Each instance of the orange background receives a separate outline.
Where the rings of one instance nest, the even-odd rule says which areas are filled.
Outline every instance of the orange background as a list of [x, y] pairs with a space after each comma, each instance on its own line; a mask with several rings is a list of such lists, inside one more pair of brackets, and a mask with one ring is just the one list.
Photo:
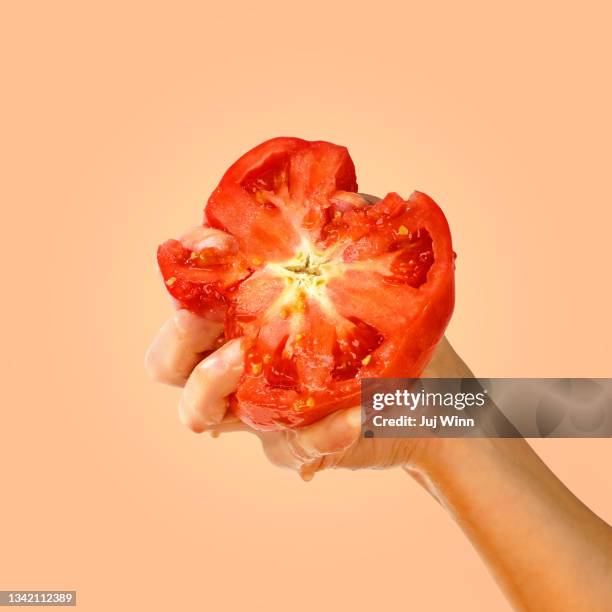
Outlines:
[[[262, 0], [258, 2], [216, 3], [21, 2], [3, 10], [0, 41], [2, 69], [2, 367], [0, 589], [76, 589], [82, 610], [353, 610], [509, 610], [480, 561], [447, 514], [401, 471], [319, 474], [310, 485], [267, 464], [255, 440], [246, 435], [196, 436], [179, 425], [175, 410], [179, 391], [149, 382], [143, 368], [144, 349], [172, 308], [155, 269], [156, 244], [200, 220], [202, 204], [228, 165], [249, 147], [278, 134], [347, 144], [357, 165], [361, 189], [370, 193], [425, 191], [439, 201], [449, 218], [457, 252], [457, 307], [447, 335], [480, 376], [610, 376], [612, 290], [610, 284], [612, 98], [609, 75], [611, 10], [605, 2], [392, 2], [356, 3], [314, 0], [302, 3]], [[612, 519], [609, 440], [535, 441], [534, 446], [572, 489], [608, 521]]]

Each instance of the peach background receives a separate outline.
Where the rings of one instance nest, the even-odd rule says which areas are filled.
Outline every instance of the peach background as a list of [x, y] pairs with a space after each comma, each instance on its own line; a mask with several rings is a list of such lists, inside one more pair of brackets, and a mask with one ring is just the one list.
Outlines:
[[[349, 146], [364, 192], [425, 190], [440, 202], [449, 218], [456, 243], [458, 302], [448, 336], [475, 371], [482, 376], [610, 376], [612, 290], [610, 280], [612, 98], [609, 75], [611, 9], [603, 2], [373, 2], [243, 2], [235, 3], [23, 2], [4, 8], [0, 41], [3, 67], [2, 126], [3, 396], [1, 425], [0, 588], [77, 589], [82, 610], [366, 610], [402, 607], [414, 610], [508, 610], [499, 593], [467, 541], [440, 507], [401, 472], [324, 473], [308, 484], [267, 464], [255, 440], [243, 434], [213, 439], [192, 434], [178, 424], [175, 409], [179, 391], [150, 383], [141, 365], [146, 345], [171, 309], [153, 263], [156, 244], [200, 219], [202, 204], [228, 164], [248, 148], [276, 134], [326, 139]], [[612, 520], [611, 441], [536, 441], [536, 448], [570, 487], [607, 520]], [[376, 590], [365, 581], [380, 579]]]

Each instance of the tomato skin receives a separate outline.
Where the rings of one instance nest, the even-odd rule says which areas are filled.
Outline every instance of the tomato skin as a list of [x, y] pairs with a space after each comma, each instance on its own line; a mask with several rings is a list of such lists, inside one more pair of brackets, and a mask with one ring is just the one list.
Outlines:
[[416, 191], [405, 201], [396, 192], [371, 205], [358, 195], [354, 166], [347, 149], [330, 143], [282, 137], [263, 142], [232, 164], [209, 199], [205, 211], [205, 225], [227, 233], [227, 244], [195, 253], [177, 241], [168, 241], [158, 250], [158, 262], [168, 290], [182, 306], [201, 315], [225, 321], [225, 340], [241, 335], [246, 348], [245, 373], [230, 400], [231, 408], [242, 420], [260, 431], [305, 426], [339, 409], [359, 405], [361, 377], [418, 377], [426, 366], [451, 317], [454, 305], [454, 257], [449, 227], [443, 212], [429, 196]]

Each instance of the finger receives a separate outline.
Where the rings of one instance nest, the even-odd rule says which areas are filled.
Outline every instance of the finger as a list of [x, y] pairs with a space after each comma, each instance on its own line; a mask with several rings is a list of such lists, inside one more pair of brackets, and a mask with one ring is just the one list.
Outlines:
[[284, 431], [265, 432], [256, 430], [242, 422], [234, 415], [228, 412], [220, 424], [206, 426], [205, 430], [210, 432], [211, 436], [216, 438], [225, 433], [246, 432], [256, 435], [259, 439], [262, 445], [262, 449], [267, 459], [275, 466], [299, 471], [302, 465], [290, 448], [287, 442]]
[[235, 391], [239, 380], [244, 370], [244, 354], [241, 339], [233, 339], [218, 349], [199, 363], [193, 370], [186, 383], [181, 398], [179, 406], [179, 417], [183, 423], [197, 433], [204, 431], [208, 427], [220, 424], [224, 419], [228, 406], [228, 396]]
[[256, 435], [261, 442], [264, 453], [269, 461], [274, 465], [278, 467], [299, 470], [301, 466], [301, 462], [296, 457], [287, 444], [286, 435], [285, 431], [259, 431], [242, 422], [231, 412], [227, 412], [226, 415], [220, 423], [207, 426], [203, 429], [210, 432], [211, 436], [216, 438], [225, 433], [242, 432], [247, 432]]
[[221, 422], [206, 426], [204, 430], [210, 432], [211, 436], [216, 438], [223, 433], [229, 433], [241, 431], [245, 431], [257, 433], [253, 428], [244, 423], [229, 410], [228, 410]]
[[184, 384], [192, 370], [201, 359], [201, 353], [212, 348], [223, 329], [222, 323], [206, 319], [193, 314], [183, 309], [177, 311], [162, 327], [148, 350], [145, 360], [146, 369], [151, 377], [156, 380], [167, 384], [180, 385]]
[[376, 202], [380, 201], [381, 198], [369, 194], [363, 193], [359, 193], [360, 196], [369, 203], [371, 204], [375, 204]]
[[186, 231], [180, 238], [181, 244], [186, 248], [192, 251], [199, 252], [206, 248], [213, 248], [223, 250], [233, 251], [237, 249], [237, 243], [235, 238], [231, 235], [221, 230], [205, 226], [196, 226]]
[[256, 432], [262, 444], [262, 447], [267, 459], [275, 466], [299, 471], [303, 463], [292, 450], [288, 444], [285, 431], [279, 432]]
[[327, 455], [344, 451], [354, 444], [359, 437], [361, 429], [361, 407], [353, 408], [336, 412], [317, 422], [304, 428], [287, 432], [290, 446], [295, 455], [304, 463], [309, 463]]

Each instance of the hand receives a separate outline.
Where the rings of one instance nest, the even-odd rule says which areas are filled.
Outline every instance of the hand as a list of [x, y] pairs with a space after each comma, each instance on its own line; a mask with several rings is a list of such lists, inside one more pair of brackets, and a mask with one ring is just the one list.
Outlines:
[[[244, 356], [241, 339], [235, 339], [214, 350], [223, 326], [219, 321], [198, 317], [185, 310], [178, 310], [162, 328], [147, 354], [147, 369], [158, 381], [184, 386], [179, 407], [180, 419], [195, 432], [209, 431], [213, 436], [232, 431], [250, 431], [259, 437], [268, 458], [275, 464], [297, 470], [304, 480], [310, 480], [317, 471], [329, 468], [380, 468], [402, 466], [447, 508], [487, 563], [510, 600], [520, 609], [544, 611], [608, 610], [612, 595], [610, 579], [612, 564], [612, 529], [571, 494], [537, 456], [523, 439], [467, 438], [388, 439], [360, 437], [360, 407], [339, 411], [305, 428], [272, 432], [256, 432], [242, 423], [228, 411], [228, 396], [234, 391], [243, 371]], [[443, 337], [424, 373], [425, 377], [466, 378], [473, 375]], [[212, 241], [224, 239], [221, 232], [207, 228], [196, 228], [182, 240]]]
[[[300, 429], [271, 432], [259, 432], [240, 422], [228, 409], [227, 396], [233, 392], [243, 371], [243, 354], [240, 339], [232, 340], [203, 359], [203, 353], [211, 349], [221, 330], [220, 323], [199, 317], [185, 310], [178, 310], [161, 329], [148, 352], [146, 362], [150, 376], [161, 382], [184, 386], [179, 405], [179, 415], [183, 423], [197, 433], [208, 431], [214, 436], [235, 431], [249, 431], [258, 436], [262, 443], [265, 454], [273, 464], [297, 470], [304, 480], [310, 480], [317, 471], [330, 468], [346, 468], [353, 469], [419, 465], [432, 445], [432, 440], [406, 439], [365, 439], [360, 437], [361, 412], [359, 407], [338, 411], [316, 423]], [[439, 344], [423, 376], [429, 377], [468, 377], [472, 374], [444, 337]]]

